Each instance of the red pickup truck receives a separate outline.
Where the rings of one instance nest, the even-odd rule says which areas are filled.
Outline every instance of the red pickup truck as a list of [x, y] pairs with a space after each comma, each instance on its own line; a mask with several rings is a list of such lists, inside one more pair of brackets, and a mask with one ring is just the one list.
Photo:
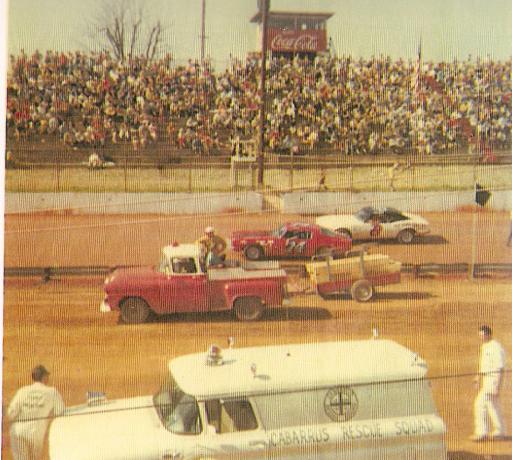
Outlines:
[[274, 231], [236, 231], [231, 236], [231, 250], [243, 252], [246, 258], [250, 260], [258, 260], [268, 257], [311, 257], [315, 255], [343, 254], [351, 249], [352, 242], [350, 238], [315, 224], [301, 223], [287, 223]]
[[119, 309], [123, 321], [127, 323], [141, 323], [146, 321], [151, 314], [162, 314], [178, 312], [202, 312], [228, 310], [233, 310], [239, 320], [258, 320], [262, 315], [266, 307], [279, 306], [287, 302], [286, 272], [269, 263], [258, 263], [254, 269], [240, 267], [210, 268], [206, 270], [200, 256], [200, 248], [193, 244], [184, 244], [163, 247], [160, 262], [158, 266], [117, 268], [106, 278], [104, 286], [105, 296], [99, 311], [106, 312]]

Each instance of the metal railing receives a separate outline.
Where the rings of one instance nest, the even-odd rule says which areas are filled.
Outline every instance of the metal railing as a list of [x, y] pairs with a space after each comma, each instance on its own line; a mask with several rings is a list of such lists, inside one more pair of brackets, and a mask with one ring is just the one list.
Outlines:
[[[512, 276], [512, 263], [489, 263], [472, 265], [469, 263], [434, 263], [412, 264], [406, 263], [402, 264], [402, 273], [409, 273], [418, 278], [432, 275], [457, 276], [468, 274], [473, 270], [473, 277], [480, 277], [500, 274]], [[49, 267], [4, 267], [4, 277], [33, 277], [40, 278], [43, 282], [47, 282], [53, 279], [61, 277], [80, 276], [88, 277], [99, 276], [105, 276], [118, 267], [102, 266], [71, 266]], [[288, 274], [300, 274], [305, 273], [303, 264], [299, 263], [290, 263], [282, 266]]]

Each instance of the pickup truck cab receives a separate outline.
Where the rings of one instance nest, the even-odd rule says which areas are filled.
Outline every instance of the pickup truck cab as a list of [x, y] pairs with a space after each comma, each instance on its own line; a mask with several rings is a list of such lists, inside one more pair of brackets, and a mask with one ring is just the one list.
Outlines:
[[352, 243], [350, 238], [339, 234], [333, 231], [315, 224], [301, 223], [286, 223], [274, 231], [236, 231], [231, 236], [231, 244], [232, 250], [242, 252], [248, 260], [258, 260], [269, 257], [311, 257], [315, 255], [343, 254], [351, 249]]
[[111, 401], [94, 399], [91, 404], [69, 408], [64, 416], [53, 420], [49, 434], [50, 460], [167, 460], [257, 459], [280, 458], [284, 459], [407, 460], [446, 460], [445, 424], [437, 412], [428, 379], [426, 363], [414, 352], [391, 340], [366, 340], [221, 349], [212, 345], [207, 352], [181, 356], [170, 361], [168, 378], [157, 394]]
[[267, 263], [259, 263], [252, 269], [239, 267], [206, 268], [201, 259], [200, 248], [194, 244], [177, 244], [162, 248], [160, 263], [156, 266], [149, 266], [117, 268], [106, 279], [104, 285], [105, 297], [100, 308], [103, 313], [118, 309], [125, 323], [141, 323], [146, 321], [151, 314], [162, 314], [184, 312], [203, 312], [227, 310], [233, 310], [239, 320], [258, 320], [262, 315], [266, 307], [281, 306], [287, 297], [286, 282], [286, 273], [275, 264]]

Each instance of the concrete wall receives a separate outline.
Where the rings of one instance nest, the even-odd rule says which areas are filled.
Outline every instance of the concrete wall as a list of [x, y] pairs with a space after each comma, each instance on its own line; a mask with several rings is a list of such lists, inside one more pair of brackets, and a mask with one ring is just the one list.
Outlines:
[[77, 213], [164, 213], [179, 214], [218, 213], [225, 212], [229, 209], [236, 209], [253, 212], [262, 210], [263, 204], [263, 195], [254, 192], [238, 193], [148, 193], [141, 194], [132, 193], [5, 193], [5, 213], [18, 213], [34, 211], [67, 210], [71, 209]]
[[[419, 211], [447, 211], [474, 204], [474, 191], [460, 192], [448, 192], [363, 192], [359, 193], [347, 192], [298, 192], [281, 194], [281, 211], [285, 213], [306, 213], [317, 214], [354, 212], [364, 206], [392, 206], [404, 211], [414, 212]], [[512, 210], [512, 190], [506, 191], [492, 191], [491, 197], [485, 208], [497, 210]]]
[[[219, 213], [234, 209], [250, 212], [257, 212], [263, 209], [264, 195], [256, 192], [233, 193], [95, 193], [5, 193], [5, 213], [18, 213], [35, 211], [72, 210], [76, 213], [158, 213], [178, 214]], [[303, 192], [283, 193], [278, 200], [272, 200], [272, 205], [283, 213], [316, 214], [353, 212], [364, 206], [392, 206], [405, 211], [447, 211], [474, 204], [474, 192], [364, 192], [360, 193], [346, 192]], [[506, 191], [493, 191], [490, 199], [486, 207], [495, 210], [512, 210], [512, 190]]]

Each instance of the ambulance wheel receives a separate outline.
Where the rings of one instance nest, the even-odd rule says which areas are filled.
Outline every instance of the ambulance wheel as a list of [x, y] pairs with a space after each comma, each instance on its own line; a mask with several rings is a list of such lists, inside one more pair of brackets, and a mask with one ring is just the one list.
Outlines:
[[255, 321], [261, 318], [263, 314], [264, 310], [264, 306], [260, 298], [254, 297], [244, 297], [236, 300], [234, 304], [234, 311], [236, 318], [242, 321]]
[[374, 293], [374, 289], [371, 283], [368, 280], [363, 279], [355, 281], [350, 290], [353, 299], [359, 302], [364, 302], [368, 301], [373, 297]]
[[414, 238], [415, 235], [414, 231], [409, 229], [405, 229], [400, 232], [397, 236], [397, 238], [398, 242], [404, 244], [408, 244], [412, 242]]
[[262, 247], [255, 244], [250, 244], [252, 245], [248, 246], [244, 249], [245, 258], [246, 257], [250, 260], [259, 260], [263, 258], [263, 249], [260, 248]]
[[134, 297], [129, 297], [122, 301], [120, 307], [121, 313], [121, 317], [124, 323], [131, 324], [137, 324], [146, 322], [150, 315], [151, 311], [147, 303], [143, 299]]

